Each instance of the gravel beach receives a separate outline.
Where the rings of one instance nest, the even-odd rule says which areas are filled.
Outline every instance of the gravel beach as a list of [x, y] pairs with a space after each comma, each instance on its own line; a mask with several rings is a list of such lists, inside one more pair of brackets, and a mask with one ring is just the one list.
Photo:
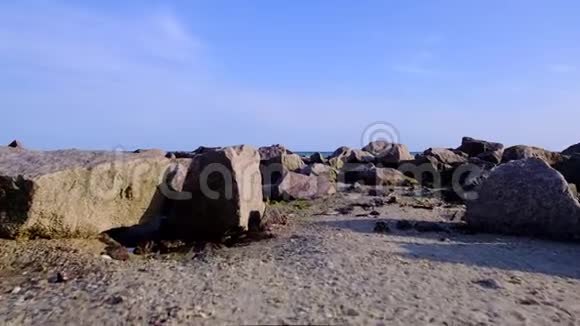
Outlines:
[[[454, 222], [444, 218], [447, 209], [416, 208], [402, 204], [374, 207], [375, 211], [363, 216], [369, 209], [356, 208], [349, 214], [318, 215], [312, 212], [321, 209], [314, 204], [308, 208], [300, 207], [285, 226], [273, 226], [274, 238], [231, 247], [209, 244], [202, 250], [161, 255], [131, 256], [127, 261], [114, 260], [102, 255], [105, 245], [97, 240], [41, 240], [19, 241], [0, 240], [0, 325], [88, 325], [162, 324], [231, 325], [271, 324], [480, 325], [578, 325], [580, 313], [580, 252], [578, 244], [553, 242], [517, 237], [466, 234], [453, 229]], [[428, 225], [443, 225], [443, 229], [415, 228], [407, 229], [405, 221], [418, 221]], [[348, 205], [350, 195], [340, 195], [330, 201]], [[387, 226], [386, 232], [374, 232], [378, 221]]]

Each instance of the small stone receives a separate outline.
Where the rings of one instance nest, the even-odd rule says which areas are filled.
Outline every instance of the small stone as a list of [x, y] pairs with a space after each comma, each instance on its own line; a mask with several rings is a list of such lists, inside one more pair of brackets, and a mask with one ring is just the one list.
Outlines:
[[126, 248], [122, 246], [108, 246], [105, 250], [106, 250], [106, 252], [112, 259], [117, 260], [124, 261], [129, 260], [130, 257], [127, 248]]
[[389, 204], [394, 204], [398, 202], [398, 198], [395, 196], [390, 196], [389, 198], [388, 196], [386, 203]]
[[502, 288], [502, 287], [499, 283], [499, 282], [493, 279], [483, 279], [481, 280], [477, 280], [472, 282], [484, 288], [489, 289], [497, 290]]
[[352, 213], [354, 209], [353, 207], [349, 206], [344, 206], [346, 207], [342, 207], [337, 210], [341, 215], [348, 215]]
[[351, 308], [350, 308], [346, 310], [346, 315], [349, 316], [354, 317], [359, 316], [359, 314], [355, 309]]
[[374, 210], [370, 212], [369, 215], [374, 216], [379, 216], [380, 214], [378, 211]]
[[511, 276], [509, 280], [507, 281], [512, 284], [520, 285], [524, 282], [523, 281], [520, 277], [514, 275], [512, 276]]
[[201, 319], [205, 319], [209, 318], [209, 315], [207, 313], [203, 312], [199, 311], [201, 312], [197, 312], [196, 315], [198, 317], [203, 318]]
[[531, 298], [526, 298], [524, 299], [520, 299], [518, 302], [519, 304], [529, 306], [533, 305], [537, 305], [541, 304], [536, 300]]
[[124, 301], [123, 297], [119, 296], [111, 296], [106, 300], [106, 304], [107, 303], [111, 305], [117, 305], [123, 302]]
[[[64, 283], [68, 281], [69, 279], [68, 275], [63, 272], [57, 272], [55, 276], [52, 280], [53, 283]], [[50, 279], [49, 282], [51, 281]]]
[[22, 288], [18, 286], [16, 286], [11, 292], [11, 294], [17, 294], [21, 292], [22, 290]]
[[112, 257], [108, 255], [104, 254], [100, 256], [102, 257], [101, 258], [105, 259], [106, 260], [112, 260]]

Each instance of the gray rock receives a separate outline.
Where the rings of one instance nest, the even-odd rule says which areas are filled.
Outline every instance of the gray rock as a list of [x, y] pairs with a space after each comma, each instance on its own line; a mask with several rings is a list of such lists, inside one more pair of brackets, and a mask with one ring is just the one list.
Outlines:
[[325, 164], [327, 163], [327, 159], [320, 153], [318, 152], [314, 152], [310, 157], [310, 162], [311, 164], [318, 163]]
[[370, 184], [378, 186], [397, 186], [404, 187], [413, 185], [417, 183], [415, 180], [406, 176], [401, 172], [395, 169], [391, 168], [375, 168], [371, 173], [369, 181], [370, 181]]
[[267, 187], [264, 188], [264, 195], [269, 198], [279, 200], [313, 199], [327, 196], [336, 193], [336, 188], [335, 184], [323, 176], [307, 175], [291, 172], [286, 172], [278, 184]]
[[183, 191], [191, 193], [191, 199], [176, 201], [176, 206], [169, 222], [175, 233], [181, 238], [215, 237], [236, 229], [247, 230], [251, 219], [259, 221], [263, 215], [265, 207], [262, 196], [261, 177], [259, 169], [260, 156], [255, 148], [245, 145], [240, 145], [207, 152], [194, 157], [183, 185]]
[[368, 185], [375, 181], [370, 180], [372, 177], [373, 172], [376, 167], [371, 163], [364, 164], [356, 163], [352, 163], [343, 165], [339, 172], [337, 177], [338, 182], [349, 184], [359, 183]]
[[152, 152], [138, 154], [98, 151], [61, 150], [48, 152], [32, 151], [0, 151], [0, 235], [6, 237], [41, 237], [52, 238], [75, 237], [89, 237], [113, 228], [134, 225], [158, 215], [164, 201], [157, 188], [170, 161], [164, 157]]
[[284, 154], [292, 154], [294, 153], [287, 149], [283, 146], [279, 144], [274, 144], [276, 145], [266, 146], [261, 147], [257, 150], [259, 151], [260, 159], [263, 161], [267, 161], [280, 156]]
[[273, 146], [261, 147], [259, 150], [261, 160], [260, 165], [260, 170], [262, 174], [263, 185], [272, 185], [277, 184], [283, 175], [288, 172], [299, 172], [305, 165], [305, 164], [300, 156], [291, 152], [281, 145], [271, 145]]
[[354, 149], [344, 146], [338, 148], [329, 158], [329, 164], [333, 167], [337, 169], [343, 168], [344, 164], [367, 163], [374, 163], [375, 159], [374, 155], [363, 150], [358, 149]]
[[325, 177], [331, 181], [336, 181], [338, 172], [333, 168], [327, 165], [319, 163], [313, 163], [315, 164], [308, 165], [302, 168], [301, 171], [302, 174], [309, 175], [320, 176]]
[[469, 157], [473, 157], [481, 159], [492, 163], [497, 164], [501, 162], [504, 149], [504, 145], [499, 143], [485, 141], [476, 139], [469, 137], [463, 137], [461, 146], [457, 150], [467, 153]]
[[358, 182], [366, 185], [383, 186], [408, 186], [418, 183], [413, 179], [405, 176], [402, 172], [392, 168], [378, 168], [369, 163], [370, 164], [349, 164], [343, 167], [338, 177], [338, 180], [343, 183], [352, 184]]
[[562, 152], [563, 155], [572, 155], [576, 153], [580, 153], [580, 143], [572, 145], [563, 151]]
[[478, 199], [467, 201], [466, 221], [472, 229], [486, 232], [547, 237], [558, 239], [569, 239], [579, 235], [580, 205], [571, 192], [567, 183], [563, 176], [540, 159], [531, 158], [512, 162], [501, 165], [494, 169], [489, 177], [477, 189]]
[[569, 183], [575, 184], [577, 188], [580, 188], [580, 153], [577, 153], [570, 156], [563, 157], [563, 159], [555, 164], [554, 168], [560, 172]]
[[564, 159], [563, 155], [559, 153], [550, 151], [537, 147], [522, 145], [518, 145], [507, 148], [504, 152], [502, 159], [502, 163], [506, 163], [515, 160], [520, 160], [530, 158], [536, 158], [540, 159], [544, 161], [551, 166], [553, 166], [560, 162]]
[[194, 155], [199, 154], [203, 154], [209, 152], [215, 151], [223, 149], [222, 147], [212, 147], [200, 146], [192, 152]]
[[396, 167], [403, 162], [412, 160], [415, 158], [409, 151], [406, 145], [400, 144], [396, 144], [390, 143], [386, 141], [373, 141], [363, 148], [363, 151], [367, 151], [376, 157], [375, 163], [380, 164], [387, 167]]
[[459, 167], [467, 163], [469, 159], [465, 153], [442, 148], [431, 148], [417, 156], [415, 160], [407, 162], [399, 166], [399, 170], [406, 175], [415, 179], [420, 183], [426, 186], [438, 188], [451, 186], [453, 179], [455, 170]]
[[468, 157], [461, 152], [455, 151], [449, 149], [441, 148], [430, 148], [422, 154], [423, 157], [434, 158], [438, 165], [446, 169], [458, 166], [463, 164], [468, 161]]

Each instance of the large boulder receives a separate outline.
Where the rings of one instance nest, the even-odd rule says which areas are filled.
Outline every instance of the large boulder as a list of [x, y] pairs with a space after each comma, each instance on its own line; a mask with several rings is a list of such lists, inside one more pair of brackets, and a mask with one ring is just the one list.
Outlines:
[[259, 168], [260, 157], [258, 151], [250, 146], [242, 145], [208, 151], [192, 158], [187, 175], [183, 183], [182, 191], [190, 194], [190, 200], [180, 200], [175, 202], [175, 208], [170, 220], [174, 232], [181, 238], [211, 238], [220, 236], [228, 231], [248, 229], [250, 223], [258, 223], [264, 213], [265, 205], [263, 201], [261, 176]]
[[547, 237], [555, 239], [570, 239], [580, 234], [580, 204], [571, 192], [568, 184], [562, 175], [552, 168], [543, 160], [536, 158], [530, 158], [507, 163], [496, 167], [477, 189], [477, 199], [467, 201], [466, 221], [474, 229], [486, 232]]
[[338, 178], [342, 183], [354, 184], [356, 183], [368, 185], [385, 186], [409, 186], [415, 184], [415, 180], [404, 175], [402, 172], [392, 168], [378, 168], [369, 163], [370, 164], [351, 164], [344, 166], [339, 175]]
[[192, 152], [194, 155], [208, 153], [206, 152], [210, 152], [222, 149], [222, 147], [214, 147], [200, 146]]
[[564, 159], [563, 155], [559, 153], [550, 151], [537, 147], [522, 145], [518, 145], [507, 148], [504, 152], [502, 159], [502, 163], [505, 163], [516, 160], [520, 160], [530, 158], [538, 158], [544, 161], [551, 166], [553, 166]]
[[375, 168], [370, 175], [369, 184], [380, 186], [409, 186], [413, 185], [417, 183], [417, 181], [404, 175], [403, 173], [396, 169], [390, 168]]
[[465, 163], [468, 161], [468, 157], [461, 152], [455, 151], [449, 149], [441, 148], [430, 148], [422, 154], [422, 158], [430, 159], [434, 159], [437, 164], [443, 169], [447, 169], [451, 168], [456, 167]]
[[41, 237], [46, 238], [85, 237], [92, 236], [113, 228], [132, 225], [144, 222], [158, 215], [164, 202], [158, 188], [169, 162], [164, 156], [151, 152], [138, 154], [117, 152], [66, 150], [44, 152], [34, 151], [9, 151], [0, 151], [0, 236], [12, 238], [19, 237]]
[[262, 175], [263, 184], [265, 185], [278, 183], [279, 179], [287, 172], [299, 172], [305, 165], [302, 159], [299, 155], [293, 153], [280, 145], [273, 145], [271, 146], [263, 147], [259, 148], [259, 154], [261, 159], [260, 168]]
[[572, 155], [576, 153], [580, 153], [580, 143], [572, 145], [563, 151], [562, 152], [563, 155]]
[[501, 162], [504, 149], [504, 145], [499, 143], [485, 141], [476, 139], [469, 137], [463, 137], [461, 146], [456, 149], [460, 151], [466, 153], [469, 157], [473, 157], [488, 161], [495, 164], [499, 164]]
[[329, 158], [329, 164], [336, 169], [341, 169], [345, 164], [362, 163], [372, 163], [375, 161], [375, 157], [370, 153], [363, 150], [358, 149], [354, 149], [344, 146], [337, 149]]
[[457, 168], [467, 163], [469, 159], [465, 153], [442, 148], [430, 148], [419, 155], [412, 161], [405, 162], [399, 166], [399, 170], [406, 175], [415, 179], [420, 183], [426, 186], [437, 188], [451, 185], [454, 173]]
[[567, 155], [564, 159], [554, 165], [554, 168], [560, 172], [568, 182], [574, 184], [580, 189], [580, 153], [576, 153], [568, 157]]
[[325, 177], [331, 181], [336, 181], [337, 176], [338, 172], [333, 168], [327, 165], [319, 163], [315, 163], [315, 164], [308, 165], [301, 169], [300, 173], [307, 175], [321, 176]]
[[382, 140], [370, 142], [366, 147], [365, 145], [362, 150], [370, 153], [375, 156], [375, 163], [380, 164], [384, 166], [391, 167], [398, 167], [402, 162], [414, 160], [415, 158], [409, 151], [406, 145], [402, 144], [395, 144]]
[[284, 154], [294, 154], [294, 153], [287, 149], [282, 145], [278, 144], [273, 144], [275, 145], [259, 147], [258, 151], [260, 156], [261, 161], [267, 161], [280, 156]]
[[264, 195], [270, 199], [281, 200], [312, 199], [324, 197], [336, 193], [336, 185], [324, 176], [306, 175], [293, 172], [286, 172], [277, 185], [264, 186]]
[[344, 164], [340, 170], [338, 170], [337, 181], [341, 183], [352, 184], [358, 183], [365, 184], [370, 184], [369, 181], [370, 176], [373, 174], [374, 169], [377, 169], [373, 163], [360, 164], [362, 163], [350, 163], [348, 164]]
[[310, 162], [311, 164], [318, 163], [324, 164], [327, 163], [327, 159], [319, 152], [314, 152], [310, 157]]

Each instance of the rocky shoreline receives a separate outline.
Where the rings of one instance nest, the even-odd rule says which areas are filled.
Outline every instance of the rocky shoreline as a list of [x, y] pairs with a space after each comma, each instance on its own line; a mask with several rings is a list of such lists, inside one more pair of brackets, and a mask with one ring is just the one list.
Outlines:
[[[0, 303], [0, 320], [3, 324], [60, 323], [108, 323], [90, 308], [111, 313], [110, 323], [283, 324], [327, 323], [331, 324], [405, 322], [450, 324], [507, 323], [575, 323], [580, 274], [575, 262], [580, 254], [575, 241], [580, 237], [580, 206], [576, 189], [580, 179], [580, 146], [574, 145], [560, 153], [523, 145], [506, 148], [501, 144], [465, 137], [457, 149], [431, 148], [414, 157], [405, 145], [376, 141], [360, 149], [341, 147], [328, 157], [316, 153], [304, 158], [278, 144], [257, 149], [247, 145], [218, 148], [201, 147], [192, 152], [167, 152], [160, 150], [118, 152], [66, 150], [45, 152], [26, 149], [17, 140], [0, 149], [0, 235], [5, 238], [0, 246]], [[459, 281], [459, 288], [446, 290], [448, 302], [457, 303], [468, 295], [480, 295], [479, 304], [434, 315], [443, 299], [427, 294], [436, 304], [417, 306], [423, 291], [436, 291], [431, 286], [448, 286]], [[379, 281], [396, 280], [410, 289], [390, 284], [401, 303], [375, 290], [386, 289]], [[66, 309], [49, 308], [51, 302], [62, 308], [65, 303], [85, 312], [84, 321]], [[403, 258], [402, 253], [436, 246], [430, 254]], [[476, 243], [507, 243], [512, 247], [481, 246]], [[412, 316], [392, 310], [394, 306], [416, 312]], [[462, 256], [456, 251], [469, 250], [469, 255], [485, 255], [481, 258]], [[533, 310], [542, 307], [554, 312], [543, 315]], [[219, 297], [232, 289], [238, 298]], [[499, 306], [492, 304], [491, 295], [500, 295]], [[512, 276], [526, 278], [518, 284], [511, 284]], [[305, 297], [293, 297], [299, 286]], [[322, 303], [334, 294], [337, 302]], [[320, 272], [318, 277], [309, 274], [309, 270]], [[559, 254], [557, 262], [548, 252]], [[352, 280], [353, 275], [369, 281]], [[532, 259], [528, 252], [540, 253]], [[359, 287], [350, 289], [349, 282]]]

